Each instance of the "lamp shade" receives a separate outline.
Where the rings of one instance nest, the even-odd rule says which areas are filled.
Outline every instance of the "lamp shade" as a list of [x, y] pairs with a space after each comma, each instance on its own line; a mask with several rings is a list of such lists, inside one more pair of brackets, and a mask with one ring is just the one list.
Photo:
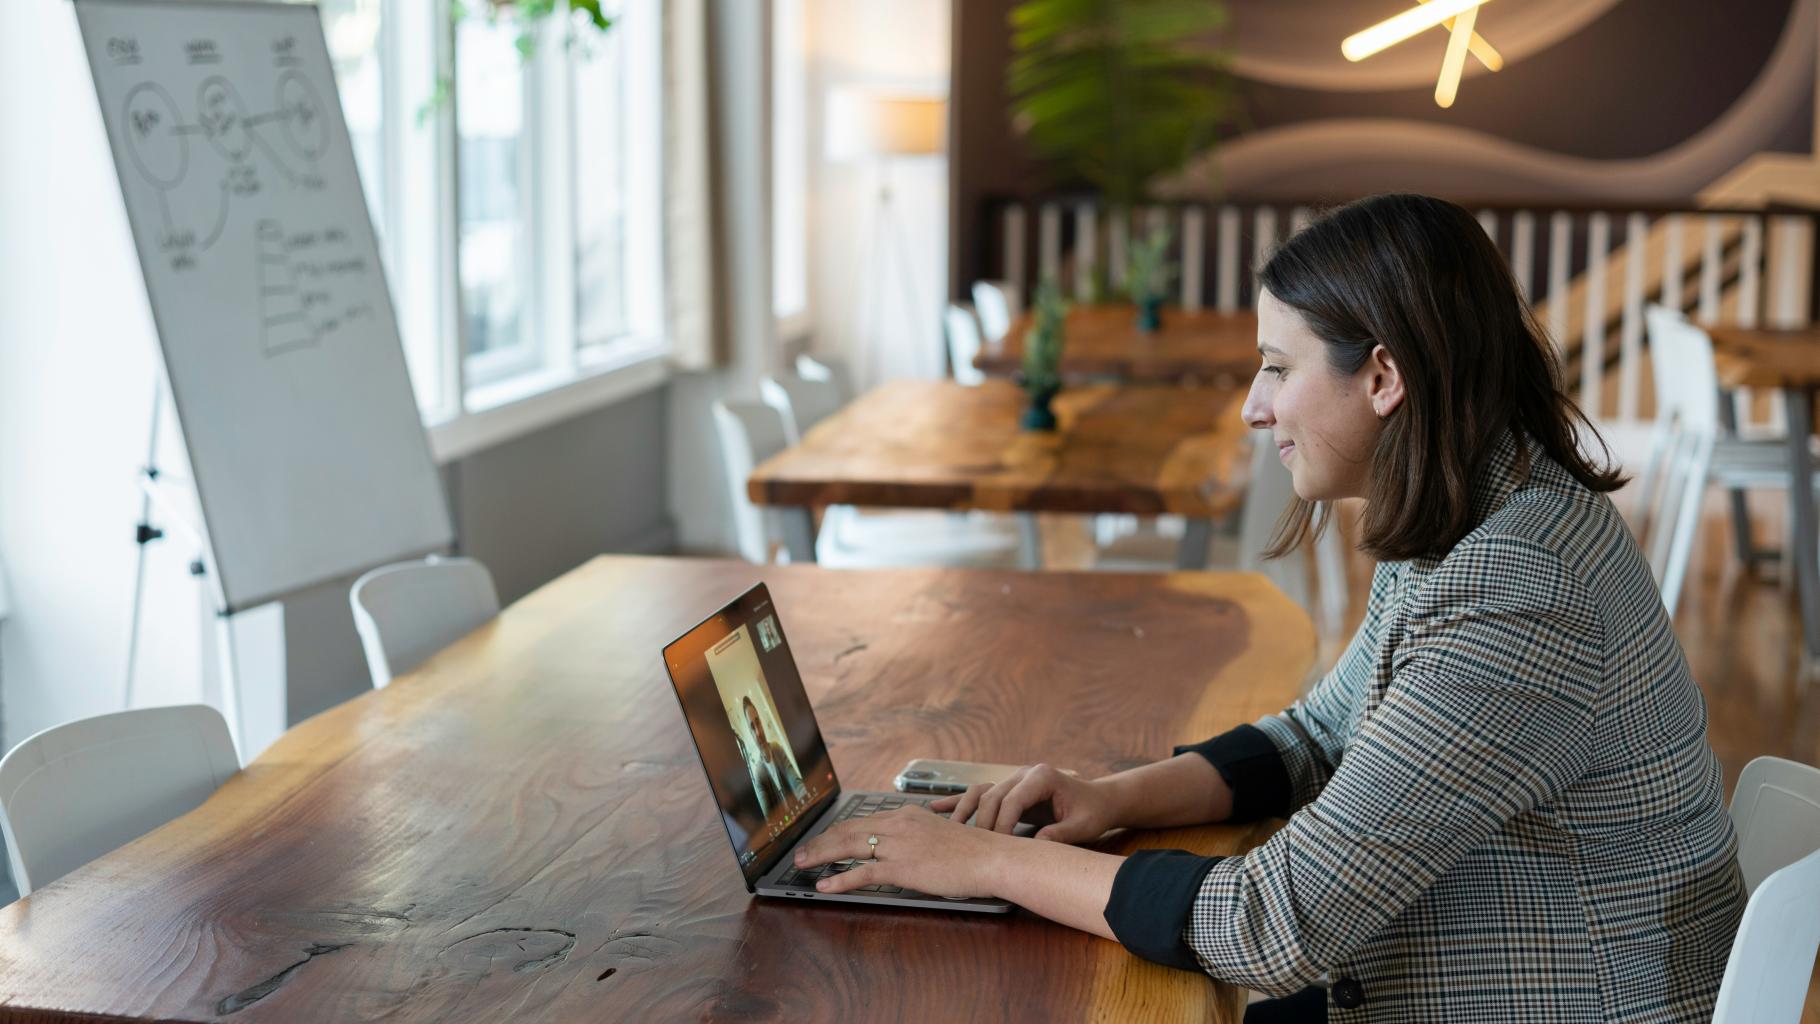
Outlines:
[[846, 159], [935, 155], [943, 152], [946, 129], [946, 101], [936, 96], [847, 89], [833, 91], [829, 97], [827, 123], [827, 154], [832, 159]]

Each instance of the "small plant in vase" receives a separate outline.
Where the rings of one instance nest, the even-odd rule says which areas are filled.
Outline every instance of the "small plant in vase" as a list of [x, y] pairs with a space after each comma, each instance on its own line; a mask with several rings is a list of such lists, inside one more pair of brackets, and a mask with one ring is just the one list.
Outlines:
[[1061, 388], [1060, 363], [1065, 341], [1065, 321], [1067, 306], [1053, 277], [1045, 277], [1037, 289], [1033, 308], [1034, 321], [1024, 340], [1023, 364], [1018, 380], [1031, 401], [1020, 422], [1023, 429], [1045, 431], [1055, 430], [1057, 422], [1050, 404]]
[[1138, 309], [1138, 328], [1148, 334], [1159, 330], [1162, 305], [1171, 285], [1177, 268], [1167, 257], [1173, 234], [1166, 228], [1158, 226], [1142, 239], [1132, 243], [1128, 248], [1126, 285], [1129, 296]]

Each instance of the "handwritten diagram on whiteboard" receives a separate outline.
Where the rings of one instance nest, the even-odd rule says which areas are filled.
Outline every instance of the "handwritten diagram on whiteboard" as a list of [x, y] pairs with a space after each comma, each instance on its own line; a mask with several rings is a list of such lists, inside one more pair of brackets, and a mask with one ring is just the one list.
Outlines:
[[377, 564], [445, 546], [453, 534], [411, 387], [373, 229], [343, 118], [317, 9], [311, 5], [223, 0], [77, 0], [75, 6], [205, 520], [226, 607], [236, 609]]

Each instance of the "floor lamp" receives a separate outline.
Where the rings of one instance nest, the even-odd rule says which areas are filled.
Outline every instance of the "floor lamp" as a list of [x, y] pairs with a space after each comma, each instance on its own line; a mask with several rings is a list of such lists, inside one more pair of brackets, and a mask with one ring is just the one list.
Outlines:
[[873, 350], [880, 345], [879, 320], [881, 276], [890, 273], [895, 260], [903, 307], [917, 333], [924, 326], [923, 315], [934, 311], [921, 307], [914, 266], [904, 225], [897, 211], [891, 178], [892, 165], [902, 159], [941, 155], [945, 148], [946, 100], [936, 96], [870, 91], [837, 91], [831, 98], [828, 141], [830, 158], [865, 161], [872, 165], [877, 184], [870, 236], [863, 263], [865, 280], [860, 369], [863, 380], [872, 378]]

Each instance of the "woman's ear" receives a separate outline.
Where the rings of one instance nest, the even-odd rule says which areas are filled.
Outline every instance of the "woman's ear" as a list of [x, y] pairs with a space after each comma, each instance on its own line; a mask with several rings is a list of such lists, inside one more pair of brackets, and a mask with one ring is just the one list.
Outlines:
[[1399, 408], [1405, 397], [1405, 384], [1398, 365], [1384, 344], [1375, 345], [1368, 360], [1369, 376], [1367, 383], [1368, 396], [1374, 412], [1380, 420], [1387, 418]]

